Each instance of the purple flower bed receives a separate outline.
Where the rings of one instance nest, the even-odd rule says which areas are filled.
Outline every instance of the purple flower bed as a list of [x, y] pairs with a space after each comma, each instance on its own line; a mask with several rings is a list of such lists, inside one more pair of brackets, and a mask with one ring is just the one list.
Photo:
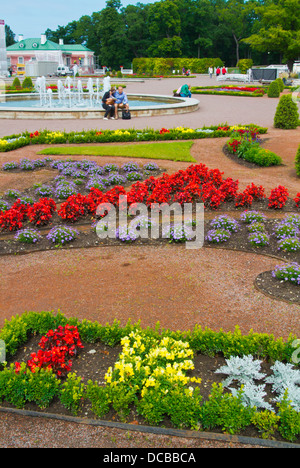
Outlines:
[[225, 242], [230, 239], [231, 235], [231, 233], [229, 230], [223, 229], [211, 229], [213, 230], [209, 230], [205, 238], [208, 242], [218, 244]]
[[238, 223], [235, 219], [228, 216], [222, 215], [220, 215], [213, 219], [210, 224], [213, 229], [223, 229], [227, 230], [231, 232], [236, 232], [240, 229], [240, 225]]
[[294, 262], [287, 265], [280, 265], [276, 266], [274, 270], [272, 272], [272, 276], [277, 279], [281, 281], [290, 282], [293, 284], [300, 286], [300, 265]]
[[58, 245], [62, 245], [72, 241], [76, 239], [77, 238], [79, 234], [78, 230], [75, 229], [70, 227], [64, 226], [58, 226], [51, 229], [47, 236], [47, 239], [54, 243]]
[[270, 238], [269, 238], [268, 234], [260, 232], [254, 232], [249, 235], [249, 241], [252, 246], [256, 247], [260, 247], [267, 246], [269, 243]]
[[18, 231], [17, 232], [14, 237], [18, 242], [34, 244], [38, 242], [42, 237], [39, 233], [39, 232], [33, 229], [25, 228], [25, 229]]

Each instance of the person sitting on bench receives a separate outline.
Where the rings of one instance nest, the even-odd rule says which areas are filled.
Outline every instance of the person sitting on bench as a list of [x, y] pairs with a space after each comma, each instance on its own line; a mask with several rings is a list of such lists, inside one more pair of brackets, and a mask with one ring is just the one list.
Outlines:
[[118, 108], [129, 110], [129, 105], [128, 101], [127, 96], [123, 90], [123, 87], [121, 86], [120, 85], [113, 95], [115, 99], [115, 119], [118, 119]]
[[105, 92], [102, 98], [102, 107], [105, 109], [104, 120], [106, 120], [110, 117], [112, 119], [114, 119], [115, 109], [115, 99], [113, 95], [114, 91], [115, 93], [115, 88], [111, 88], [111, 89]]

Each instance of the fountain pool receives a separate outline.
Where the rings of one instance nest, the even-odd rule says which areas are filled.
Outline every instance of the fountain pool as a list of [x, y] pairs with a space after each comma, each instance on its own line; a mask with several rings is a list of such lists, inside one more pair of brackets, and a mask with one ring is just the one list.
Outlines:
[[[88, 79], [86, 87], [84, 89], [80, 79], [76, 80], [67, 77], [64, 83], [58, 79], [56, 92], [48, 86], [47, 88], [45, 77], [41, 77], [36, 80], [35, 87], [35, 93], [27, 94], [22, 94], [0, 95], [0, 119], [98, 119], [103, 117], [105, 111], [102, 107], [102, 96], [105, 88], [110, 87], [110, 83], [103, 81], [101, 85], [98, 78], [94, 83], [91, 77]], [[132, 116], [146, 116], [187, 113], [195, 111], [199, 105], [199, 100], [191, 98], [173, 97], [162, 95], [140, 94], [127, 94]]]

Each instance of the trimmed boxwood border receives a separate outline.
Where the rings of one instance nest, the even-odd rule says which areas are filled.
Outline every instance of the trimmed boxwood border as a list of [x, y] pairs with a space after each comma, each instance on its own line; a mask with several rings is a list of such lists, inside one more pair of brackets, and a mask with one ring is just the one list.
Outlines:
[[[294, 349], [292, 344], [296, 337], [291, 335], [285, 343], [282, 338], [275, 339], [273, 335], [259, 333], [255, 333], [251, 330], [248, 335], [242, 335], [237, 325], [234, 332], [224, 332], [221, 328], [217, 333], [208, 328], [203, 329], [199, 326], [195, 326], [193, 330], [181, 331], [175, 331], [160, 328], [159, 322], [154, 328], [141, 328], [140, 321], [132, 325], [130, 319], [123, 328], [116, 319], [111, 325], [107, 324], [103, 326], [97, 322], [93, 322], [87, 319], [81, 320], [74, 317], [67, 318], [60, 310], [56, 314], [52, 311], [44, 311], [42, 312], [26, 312], [20, 316], [13, 317], [10, 321], [6, 320], [4, 325], [0, 332], [0, 339], [4, 341], [8, 355], [13, 356], [20, 346], [26, 342], [30, 335], [35, 334], [44, 335], [50, 330], [67, 324], [77, 326], [82, 342], [94, 343], [100, 341], [109, 346], [120, 344], [122, 337], [128, 336], [131, 331], [142, 331], [145, 336], [157, 338], [168, 337], [178, 340], [187, 341], [191, 349], [195, 352], [211, 355], [223, 353], [224, 357], [249, 354], [268, 359], [291, 362]], [[182, 431], [182, 435], [186, 434], [193, 431]], [[32, 412], [35, 417], [40, 413]], [[106, 425], [101, 420], [99, 425]]]
[[[166, 132], [147, 128], [142, 130], [131, 129], [113, 130], [92, 130], [77, 132], [62, 132], [61, 136], [52, 138], [49, 143], [49, 134], [56, 133], [46, 129], [41, 131], [37, 135], [31, 134], [27, 131], [19, 134], [15, 134], [0, 138], [0, 152], [6, 152], [30, 145], [37, 144], [54, 144], [99, 143], [124, 142], [155, 141], [182, 140], [186, 140], [208, 138], [227, 137], [231, 135], [232, 130], [217, 130], [221, 125], [217, 126], [203, 127], [203, 129], [188, 129], [192, 131], [182, 131], [175, 128], [170, 129]], [[254, 124], [249, 124], [242, 127], [255, 126], [260, 134], [266, 134], [268, 129]], [[1, 144], [1, 140], [9, 140], [8, 144]], [[207, 132], [204, 130], [211, 130], [211, 132]]]
[[140, 322], [132, 324], [130, 319], [125, 326], [121, 326], [119, 321], [115, 320], [110, 324], [102, 325], [98, 322], [85, 319], [81, 320], [76, 317], [66, 317], [63, 312], [44, 311], [38, 312], [30, 311], [20, 315], [13, 316], [10, 321], [6, 319], [4, 325], [0, 331], [0, 339], [5, 342], [7, 355], [11, 357], [17, 352], [18, 348], [26, 342], [31, 334], [45, 334], [50, 330], [67, 324], [77, 326], [82, 340], [89, 343], [100, 341], [109, 346], [120, 344], [121, 339], [134, 330], [143, 330], [149, 335], [157, 338], [167, 336], [177, 340], [187, 341], [193, 351], [212, 356], [221, 351], [225, 357], [236, 355], [250, 354], [264, 358], [288, 362], [292, 362], [292, 355], [295, 350], [292, 344], [297, 337], [291, 334], [286, 342], [281, 338], [275, 338], [273, 334], [261, 333], [256, 333], [251, 330], [247, 335], [243, 335], [237, 325], [233, 331], [226, 332], [221, 329], [216, 331], [196, 325], [193, 330], [177, 331], [161, 328], [159, 322], [152, 328], [142, 329]]

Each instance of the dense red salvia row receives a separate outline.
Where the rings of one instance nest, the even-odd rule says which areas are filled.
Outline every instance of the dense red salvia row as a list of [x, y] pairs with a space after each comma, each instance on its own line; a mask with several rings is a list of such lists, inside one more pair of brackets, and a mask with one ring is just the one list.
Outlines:
[[[178, 202], [182, 204], [195, 201], [203, 202], [206, 208], [217, 209], [223, 202], [234, 201], [236, 207], [250, 207], [255, 200], [266, 198], [264, 187], [253, 183], [249, 184], [243, 192], [238, 192], [239, 181], [231, 178], [223, 179], [223, 174], [217, 169], [210, 169], [204, 164], [190, 165], [186, 170], [180, 170], [173, 174], [169, 175], [165, 173], [157, 179], [152, 176], [143, 182], [135, 182], [127, 193], [123, 186], [117, 186], [105, 193], [93, 187], [88, 197], [74, 195], [70, 197], [62, 204], [58, 213], [64, 220], [75, 221], [80, 217], [89, 214], [95, 215], [97, 207], [100, 203], [110, 203], [117, 207], [120, 194], [126, 195], [128, 205], [135, 203], [143, 203], [149, 206], [154, 203], [167, 203]], [[268, 207], [281, 209], [286, 203], [289, 194], [285, 187], [279, 186], [271, 191]]]
[[[266, 198], [264, 187], [253, 183], [249, 184], [243, 192], [238, 192], [239, 181], [228, 178], [224, 179], [219, 169], [209, 169], [205, 164], [196, 164], [170, 175], [165, 173], [158, 178], [150, 177], [142, 182], [138, 181], [132, 185], [131, 189], [127, 192], [123, 186], [116, 186], [105, 193], [96, 188], [91, 188], [89, 195], [76, 194], [71, 196], [63, 203], [57, 213], [60, 218], [69, 222], [75, 222], [80, 218], [88, 215], [95, 216], [99, 204], [106, 203], [118, 206], [120, 195], [126, 195], [128, 205], [135, 203], [144, 203], [148, 206], [154, 203], [160, 204], [165, 203], [179, 202], [180, 204], [194, 202], [203, 202], [206, 208], [217, 209], [223, 202], [234, 201], [236, 207], [250, 207], [255, 200]], [[0, 229], [13, 231], [21, 229], [26, 220], [36, 226], [47, 224], [56, 210], [56, 205], [53, 199], [42, 198], [32, 206], [24, 204], [18, 199], [9, 210], [0, 213]], [[268, 201], [268, 208], [279, 209], [286, 205], [289, 194], [286, 188], [280, 185], [271, 191]], [[300, 192], [294, 199], [296, 207], [300, 208]]]
[[[47, 334], [40, 339], [39, 346], [40, 348], [37, 353], [31, 353], [30, 359], [27, 361], [27, 365], [32, 372], [35, 372], [36, 368], [41, 368], [52, 369], [58, 377], [61, 377], [71, 370], [72, 364], [72, 358], [76, 356], [79, 349], [83, 347], [77, 327], [68, 324], [64, 326], [60, 326], [55, 330], [49, 330]], [[20, 372], [20, 363], [16, 362], [15, 365], [15, 371]]]
[[8, 230], [13, 231], [21, 229], [23, 227], [23, 223], [27, 220], [32, 224], [36, 226], [47, 225], [53, 214], [56, 210], [56, 205], [53, 199], [49, 198], [42, 198], [37, 202], [32, 205], [32, 206], [22, 202], [20, 199], [17, 199], [10, 209], [0, 212], [0, 227], [4, 230]]

